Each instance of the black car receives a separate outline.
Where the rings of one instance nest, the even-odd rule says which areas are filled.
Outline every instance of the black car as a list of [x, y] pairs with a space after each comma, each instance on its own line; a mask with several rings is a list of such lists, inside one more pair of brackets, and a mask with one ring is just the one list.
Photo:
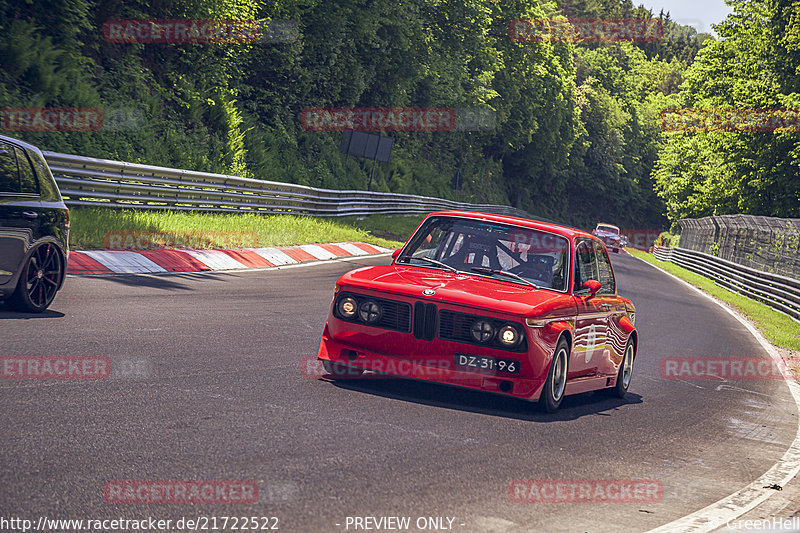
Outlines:
[[68, 248], [69, 212], [63, 201], [51, 172], [40, 150], [34, 146], [10, 137], [0, 135], [0, 300], [5, 300], [17, 309], [32, 312], [42, 312], [48, 307], [63, 284], [67, 268]]

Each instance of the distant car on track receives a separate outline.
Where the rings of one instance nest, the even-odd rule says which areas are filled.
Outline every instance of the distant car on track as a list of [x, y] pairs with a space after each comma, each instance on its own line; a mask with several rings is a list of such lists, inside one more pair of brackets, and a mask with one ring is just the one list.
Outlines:
[[639, 340], [635, 328], [635, 309], [631, 301], [618, 295], [612, 266], [603, 242], [586, 232], [558, 225], [505, 216], [454, 211], [434, 213], [426, 217], [402, 249], [393, 252], [393, 264], [356, 269], [338, 278], [318, 356], [331, 378], [360, 377], [366, 371], [391, 374], [539, 401], [549, 413], [557, 409], [566, 395], [607, 388], [622, 398], [628, 390]]
[[8, 300], [13, 307], [27, 312], [42, 312], [52, 303], [57, 291], [62, 287], [67, 268], [68, 252], [69, 211], [64, 203], [48, 166], [40, 150], [34, 146], [13, 138], [0, 135], [0, 299]]
[[592, 234], [598, 237], [605, 243], [607, 247], [615, 253], [619, 253], [622, 246], [621, 241], [620, 228], [610, 224], [598, 223]]

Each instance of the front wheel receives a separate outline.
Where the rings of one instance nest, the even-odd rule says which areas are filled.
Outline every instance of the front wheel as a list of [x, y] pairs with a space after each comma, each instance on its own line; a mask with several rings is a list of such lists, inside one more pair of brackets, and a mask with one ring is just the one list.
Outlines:
[[10, 300], [11, 305], [18, 310], [37, 313], [42, 312], [51, 304], [62, 281], [64, 274], [60, 253], [55, 245], [47, 243], [36, 248], [23, 266], [17, 286]]
[[615, 387], [610, 390], [614, 396], [621, 398], [625, 398], [627, 392], [629, 387], [632, 376], [634, 359], [634, 344], [632, 336], [629, 339], [625, 349], [624, 356], [619, 369]]
[[356, 378], [361, 376], [364, 372], [363, 368], [356, 367], [334, 362], [327, 360], [322, 360], [323, 366], [326, 372], [332, 377], [337, 379], [340, 378]]
[[568, 363], [569, 349], [569, 345], [565, 338], [561, 338], [558, 343], [555, 350], [548, 375], [541, 394], [539, 402], [548, 413], [553, 413], [557, 411], [563, 399], [566, 388]]

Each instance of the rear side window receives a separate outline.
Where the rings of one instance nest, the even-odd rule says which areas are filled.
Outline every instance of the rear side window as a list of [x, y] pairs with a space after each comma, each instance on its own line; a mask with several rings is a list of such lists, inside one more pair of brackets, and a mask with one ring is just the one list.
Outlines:
[[19, 172], [17, 166], [16, 157], [13, 146], [9, 144], [0, 141], [0, 193], [9, 193], [18, 194], [20, 190]]
[[20, 148], [15, 146], [14, 148], [16, 153], [17, 163], [19, 169], [21, 192], [25, 194], [33, 194], [37, 195], [40, 193], [37, 179], [31, 163], [25, 152]]

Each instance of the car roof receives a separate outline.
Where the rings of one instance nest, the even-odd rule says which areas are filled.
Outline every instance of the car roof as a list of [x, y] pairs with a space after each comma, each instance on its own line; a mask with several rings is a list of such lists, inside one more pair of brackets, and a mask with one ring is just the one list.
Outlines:
[[585, 231], [565, 225], [533, 219], [529, 219], [511, 216], [469, 211], [440, 211], [432, 213], [427, 216], [454, 216], [479, 220], [484, 220], [501, 223], [515, 225], [555, 233], [571, 239], [578, 237], [586, 237], [594, 239], [594, 237]]
[[613, 224], [599, 222], [596, 227], [603, 226], [614, 228], [618, 230], [620, 229], [619, 227]]
[[0, 134], [0, 140], [10, 142], [18, 145], [22, 147], [33, 151], [39, 153], [41, 153], [40, 149], [34, 145], [24, 141], [17, 138], [12, 137]]

